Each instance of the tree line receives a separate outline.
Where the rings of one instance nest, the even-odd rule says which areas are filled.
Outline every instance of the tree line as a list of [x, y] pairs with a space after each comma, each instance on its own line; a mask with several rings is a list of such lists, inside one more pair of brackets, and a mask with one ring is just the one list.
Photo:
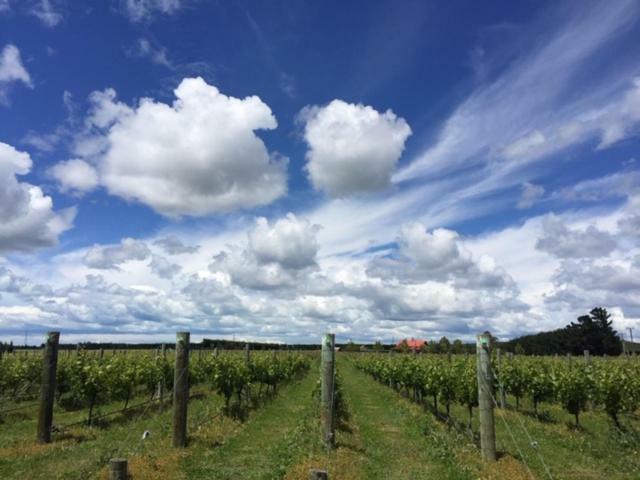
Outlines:
[[519, 337], [506, 342], [499, 342], [498, 346], [507, 351], [518, 354], [539, 355], [569, 354], [581, 356], [586, 349], [593, 355], [618, 355], [622, 353], [622, 340], [612, 325], [611, 316], [605, 308], [597, 307], [591, 310], [589, 314], [578, 317], [576, 322], [572, 322], [564, 328]]

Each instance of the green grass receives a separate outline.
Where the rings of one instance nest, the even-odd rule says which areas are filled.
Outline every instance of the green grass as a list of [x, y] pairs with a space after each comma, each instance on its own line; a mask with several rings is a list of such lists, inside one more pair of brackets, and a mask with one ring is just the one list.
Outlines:
[[[83, 479], [101, 477], [109, 459], [118, 456], [130, 458], [145, 455], [168, 448], [171, 430], [171, 409], [166, 407], [161, 410], [157, 404], [151, 404], [131, 412], [113, 417], [99, 427], [76, 426], [55, 435], [53, 443], [41, 446], [35, 442], [37, 411], [33, 409], [6, 418], [0, 426], [0, 479], [33, 479], [46, 478]], [[218, 395], [210, 394], [203, 398], [192, 400], [189, 405], [189, 425], [192, 430], [203, 423], [207, 417], [217, 411], [222, 403]], [[86, 410], [65, 413], [56, 408], [54, 415], [54, 425], [61, 425], [86, 419]], [[101, 406], [100, 410], [104, 412], [116, 410], [123, 406], [120, 402]], [[142, 434], [146, 429], [152, 433], [146, 440], [142, 440]]]
[[[542, 421], [535, 418], [532, 406], [526, 401], [521, 403], [520, 412], [513, 409], [495, 410], [496, 437], [498, 450], [512, 455], [528, 466], [537, 478], [549, 478], [547, 471], [556, 479], [588, 479], [605, 478], [609, 480], [640, 479], [640, 423], [637, 418], [622, 414], [621, 421], [625, 430], [619, 430], [603, 412], [595, 411], [584, 412], [581, 416], [581, 429], [576, 429], [573, 425], [573, 417], [557, 405], [545, 404], [541, 409], [544, 413]], [[466, 410], [455, 406], [452, 410], [452, 416], [460, 421], [466, 422]], [[477, 411], [472, 425], [476, 433], [479, 429]], [[536, 443], [536, 447], [531, 446], [532, 441]]]
[[443, 434], [431, 418], [423, 414], [420, 408], [399, 396], [393, 391], [375, 382], [367, 375], [355, 369], [350, 362], [341, 362], [341, 371], [344, 378], [344, 392], [349, 406], [352, 411], [353, 422], [360, 433], [366, 461], [363, 466], [363, 478], [408, 479], [471, 479], [471, 473], [465, 466], [458, 463], [452, 449], [453, 444], [461, 440], [454, 435], [448, 436]]
[[298, 454], [296, 447], [297, 442], [289, 442], [292, 438], [297, 439], [305, 433], [300, 427], [301, 423], [312, 418], [315, 411], [315, 404], [311, 394], [316, 379], [314, 374], [308, 374], [300, 381], [283, 387], [277, 397], [255, 413], [237, 434], [229, 438], [221, 445], [208, 445], [204, 442], [194, 442], [193, 449], [182, 461], [181, 469], [189, 479], [269, 479], [282, 478], [288, 466]]

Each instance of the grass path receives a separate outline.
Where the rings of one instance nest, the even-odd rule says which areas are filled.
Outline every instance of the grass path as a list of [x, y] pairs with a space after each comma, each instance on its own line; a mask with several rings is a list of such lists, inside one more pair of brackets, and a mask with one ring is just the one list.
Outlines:
[[441, 427], [437, 425], [416, 405], [399, 396], [393, 391], [379, 384], [363, 373], [357, 370], [350, 361], [340, 362], [344, 393], [351, 412], [352, 421], [359, 432], [366, 460], [363, 465], [363, 478], [406, 479], [463, 479], [472, 478], [471, 473], [465, 466], [459, 464], [452, 449], [454, 444], [460, 440], [441, 431]]
[[303, 423], [312, 417], [314, 411], [313, 388], [317, 378], [316, 371], [313, 367], [310, 372], [301, 380], [283, 387], [272, 401], [255, 412], [246, 424], [238, 432], [227, 439], [220, 445], [206, 445], [205, 443], [190, 445], [188, 454], [182, 458], [181, 470], [185, 478], [194, 479], [272, 479], [281, 478], [299, 450], [297, 445]]

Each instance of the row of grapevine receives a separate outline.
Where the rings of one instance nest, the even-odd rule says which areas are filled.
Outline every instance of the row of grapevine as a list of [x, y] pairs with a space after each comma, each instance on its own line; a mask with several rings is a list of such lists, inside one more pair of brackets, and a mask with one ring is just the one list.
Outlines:
[[640, 363], [635, 359], [627, 357], [612, 359], [597, 359], [588, 363], [578, 362], [572, 363], [564, 359], [549, 357], [520, 357], [496, 366], [496, 374], [506, 393], [514, 397], [518, 408], [521, 398], [527, 397], [531, 400], [535, 413], [538, 414], [538, 405], [542, 402], [557, 402], [569, 413], [575, 417], [576, 425], [579, 425], [579, 415], [589, 407], [600, 408], [609, 415], [616, 425], [619, 426], [619, 414], [623, 412], [634, 412], [640, 405]]
[[[101, 404], [122, 401], [125, 409], [133, 398], [145, 395], [151, 400], [157, 393], [160, 384], [169, 392], [173, 386], [174, 370], [173, 354], [165, 357], [146, 352], [129, 355], [119, 355], [100, 357], [81, 350], [78, 355], [59, 357], [56, 372], [56, 400], [58, 405], [66, 409], [88, 408], [88, 422], [91, 423], [94, 408]], [[241, 402], [248, 387], [255, 385], [259, 396], [263, 391], [275, 393], [278, 384], [309, 368], [310, 359], [307, 355], [299, 354], [274, 355], [268, 352], [253, 353], [249, 363], [239, 354], [232, 353], [199, 355], [192, 358], [189, 367], [189, 384], [194, 385], [201, 384], [210, 386], [224, 398], [227, 412], [233, 395]], [[14, 400], [20, 399], [19, 392], [32, 385], [37, 390], [42, 372], [42, 359], [38, 356], [4, 356], [0, 362], [0, 396]]]
[[399, 356], [389, 357], [377, 355], [360, 356], [356, 362], [356, 366], [371, 375], [377, 380], [384, 384], [413, 396], [414, 400], [422, 403], [428, 398], [432, 399], [435, 413], [438, 413], [438, 403], [444, 404], [448, 416], [452, 404], [456, 403], [466, 407], [469, 414], [469, 422], [471, 422], [473, 410], [478, 404], [478, 390], [475, 363], [465, 358], [455, 358], [450, 363], [438, 358], [431, 357], [425, 358], [418, 358], [411, 356]]
[[[603, 409], [619, 427], [620, 412], [634, 412], [640, 405], [640, 361], [627, 358], [598, 360], [588, 364], [580, 363], [572, 364], [562, 359], [547, 357], [519, 357], [499, 364], [494, 363], [495, 387], [496, 393], [502, 387], [505, 393], [516, 400], [516, 409], [520, 404], [520, 400], [525, 397], [530, 399], [537, 415], [540, 402], [556, 402], [575, 417], [576, 425], [579, 425], [579, 414], [590, 407]], [[470, 417], [479, 400], [475, 358], [454, 357], [449, 361], [441, 357], [392, 356], [368, 355], [356, 359], [357, 366], [381, 382], [412, 395], [419, 402], [431, 397], [437, 413], [439, 403], [444, 404], [448, 415], [450, 406], [455, 403], [466, 406]]]

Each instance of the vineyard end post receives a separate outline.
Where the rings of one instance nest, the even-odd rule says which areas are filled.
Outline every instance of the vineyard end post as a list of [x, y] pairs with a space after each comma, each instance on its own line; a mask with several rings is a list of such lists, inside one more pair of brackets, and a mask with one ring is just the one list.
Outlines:
[[585, 364], [588, 365], [591, 363], [590, 355], [590, 351], [587, 349], [585, 349], [583, 353], [584, 353], [584, 356]]
[[189, 332], [178, 332], [176, 338], [175, 364], [173, 398], [173, 434], [172, 443], [173, 447], [182, 448], [187, 446], [187, 411], [189, 392], [188, 373], [189, 351], [189, 346], [190, 336]]
[[57, 360], [58, 356], [59, 332], [48, 332], [43, 355], [43, 364], [41, 386], [37, 436], [38, 443], [50, 443], [53, 417], [53, 408], [55, 391]]
[[335, 335], [327, 332], [323, 337], [322, 342], [321, 365], [321, 411], [323, 430], [323, 442], [327, 448], [333, 448], [335, 443], [334, 396], [335, 362]]
[[110, 460], [109, 465], [109, 480], [128, 480], [128, 464], [126, 459], [120, 458], [115, 458]]
[[491, 335], [488, 331], [477, 336], [477, 341], [476, 345], [479, 409], [481, 450], [483, 460], [496, 461], [496, 456], [495, 427], [494, 418], [493, 387], [493, 379], [491, 367], [490, 346]]

